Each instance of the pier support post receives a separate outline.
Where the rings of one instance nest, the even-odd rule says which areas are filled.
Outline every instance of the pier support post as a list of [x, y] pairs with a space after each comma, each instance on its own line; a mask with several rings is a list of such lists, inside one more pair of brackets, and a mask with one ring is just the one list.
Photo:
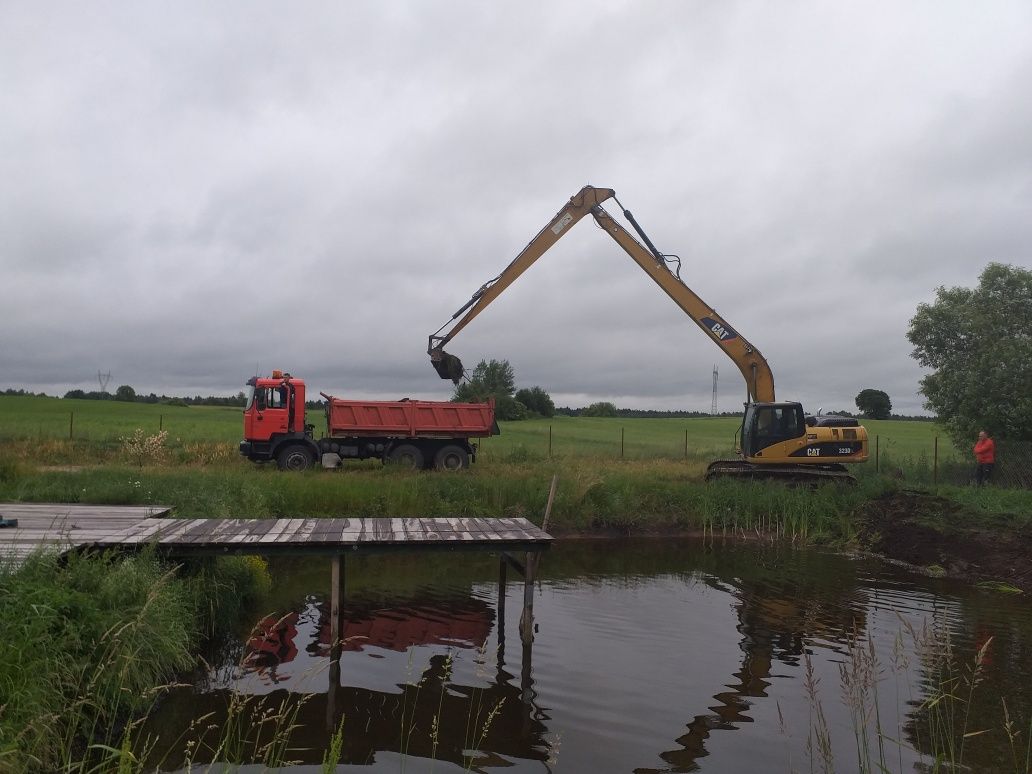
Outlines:
[[[540, 552], [529, 552], [525, 555], [524, 576], [524, 603], [520, 623], [520, 632], [523, 643], [528, 644], [533, 642], [534, 633], [533, 610], [533, 587], [541, 557]], [[552, 477], [542, 526], [542, 530], [547, 531], [552, 509], [556, 495], [558, 478], [557, 474]]]
[[534, 584], [536, 565], [536, 556], [528, 551], [526, 555], [526, 561], [524, 567], [524, 591], [523, 608], [519, 626], [521, 638], [524, 644], [533, 643], [534, 631], [533, 612]]
[[326, 728], [331, 732], [336, 731], [336, 698], [340, 685], [340, 661], [344, 631], [343, 609], [345, 586], [345, 562], [343, 554], [336, 554], [331, 559], [330, 622], [331, 646], [330, 650], [329, 681], [327, 697]]
[[343, 554], [335, 554], [331, 560], [331, 582], [330, 627], [332, 638], [331, 659], [337, 661], [340, 656], [344, 630], [343, 608], [345, 588], [345, 562]]
[[[528, 707], [532, 705], [534, 696], [532, 674], [532, 642], [524, 642], [522, 646], [521, 685], [521, 702]], [[524, 735], [529, 734], [529, 729], [530, 713], [524, 713]]]
[[507, 564], [504, 554], [499, 554], [498, 590], [497, 613], [497, 623], [499, 634], [499, 640], [504, 639], [505, 619], [506, 590], [507, 582]]

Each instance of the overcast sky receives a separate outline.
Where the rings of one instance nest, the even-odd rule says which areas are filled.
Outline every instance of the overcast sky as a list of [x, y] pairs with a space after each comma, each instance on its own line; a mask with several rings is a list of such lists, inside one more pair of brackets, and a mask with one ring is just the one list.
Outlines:
[[[773, 369], [779, 399], [801, 400], [807, 409], [854, 409], [853, 397], [866, 386], [888, 391], [897, 412], [920, 412], [919, 369], [905, 336], [910, 316], [942, 285], [973, 285], [988, 261], [1032, 265], [1032, 2], [911, 2], [556, 2], [34, 3], [0, 0], [0, 385], [58, 394], [73, 388], [96, 389], [98, 369], [141, 392], [232, 395], [256, 369], [283, 368], [340, 397], [448, 397], [451, 389], [429, 366], [426, 337], [509, 262], [583, 184], [614, 188], [662, 251], [681, 255], [685, 282], [763, 352]], [[542, 385], [563, 406], [610, 399], [623, 406], [709, 410], [713, 364], [720, 368], [719, 409], [740, 408], [745, 384], [733, 365], [588, 218], [573, 229], [448, 347], [470, 367], [483, 358], [509, 358], [520, 386]]]

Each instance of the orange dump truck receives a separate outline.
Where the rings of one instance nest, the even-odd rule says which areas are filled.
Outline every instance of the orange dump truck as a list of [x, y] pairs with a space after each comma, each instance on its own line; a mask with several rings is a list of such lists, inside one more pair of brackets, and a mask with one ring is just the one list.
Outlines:
[[306, 390], [304, 381], [282, 371], [273, 371], [271, 378], [255, 377], [249, 380], [244, 416], [244, 439], [240, 444], [240, 454], [253, 461], [276, 461], [280, 469], [305, 470], [319, 461], [323, 467], [338, 467], [344, 460], [374, 458], [415, 468], [462, 469], [475, 460], [477, 445], [470, 440], [497, 434], [493, 403], [459, 403], [415, 400], [381, 401], [343, 400], [321, 393], [326, 400], [326, 435], [316, 440], [313, 425], [307, 423], [305, 414]]

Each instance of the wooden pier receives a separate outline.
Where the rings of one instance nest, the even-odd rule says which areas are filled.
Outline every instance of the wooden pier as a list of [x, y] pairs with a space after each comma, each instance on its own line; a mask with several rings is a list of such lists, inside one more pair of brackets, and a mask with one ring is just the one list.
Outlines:
[[[458, 550], [490, 551], [499, 553], [499, 604], [504, 612], [505, 568], [509, 565], [524, 577], [524, 608], [519, 628], [525, 644], [533, 641], [533, 585], [540, 553], [549, 547], [553, 537], [524, 518], [381, 518], [191, 519], [169, 518], [169, 506], [105, 506], [97, 505], [0, 503], [0, 516], [18, 525], [0, 528], [0, 562], [18, 565], [36, 550], [50, 550], [63, 555], [73, 551], [138, 550], [148, 545], [171, 557], [211, 554], [320, 554], [331, 558], [331, 625], [336, 637], [342, 636], [344, 622], [340, 615], [344, 592], [344, 562], [347, 555], [393, 551]], [[554, 496], [554, 480], [548, 503]]]
[[167, 518], [170, 508], [161, 506], [103, 506], [68, 504], [18, 504], [0, 504], [0, 515], [19, 521], [17, 526], [0, 529], [0, 558], [17, 561], [43, 546], [63, 554], [73, 550], [112, 550], [153, 544], [160, 552], [176, 556], [210, 553], [220, 554], [337, 553], [341, 552], [439, 549], [456, 550], [540, 551], [546, 549], [553, 538], [524, 518], [383, 518], [191, 519]]

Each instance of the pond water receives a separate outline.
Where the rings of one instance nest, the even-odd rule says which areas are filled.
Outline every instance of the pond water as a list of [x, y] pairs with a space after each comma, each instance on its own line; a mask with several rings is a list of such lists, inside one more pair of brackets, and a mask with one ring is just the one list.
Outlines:
[[[284, 708], [294, 728], [285, 757], [296, 771], [318, 771], [333, 730], [345, 718], [340, 771], [691, 772], [820, 771], [829, 757], [837, 771], [858, 771], [861, 757], [894, 771], [921, 771], [939, 751], [959, 759], [961, 751], [931, 738], [925, 699], [952, 677], [966, 703], [955, 703], [954, 729], [989, 732], [966, 739], [962, 758], [972, 771], [1023, 771], [1032, 707], [1032, 610], [1024, 598], [919, 576], [876, 560], [781, 546], [660, 539], [559, 541], [543, 558], [534, 600], [537, 631], [532, 648], [523, 647], [518, 632], [524, 585], [510, 570], [503, 618], [498, 616], [498, 557], [490, 554], [448, 553], [349, 557], [346, 569], [346, 644], [337, 676], [329, 669], [329, 562], [324, 557], [270, 561], [274, 590], [259, 628], [224, 645], [193, 685], [177, 690], [150, 717], [145, 732], [157, 737], [151, 760], [172, 771], [212, 759], [195, 740], [211, 726], [224, 725], [230, 705], [244, 708], [232, 748], [247, 770], [261, 771], [261, 745], [274, 736], [275, 712]], [[971, 700], [967, 688], [976, 653], [989, 641]], [[1014, 744], [1019, 763], [1014, 765], [1003, 706], [1020, 735]], [[952, 650], [953, 673], [943, 673], [935, 653]], [[868, 742], [854, 733], [859, 714], [867, 717]]]

